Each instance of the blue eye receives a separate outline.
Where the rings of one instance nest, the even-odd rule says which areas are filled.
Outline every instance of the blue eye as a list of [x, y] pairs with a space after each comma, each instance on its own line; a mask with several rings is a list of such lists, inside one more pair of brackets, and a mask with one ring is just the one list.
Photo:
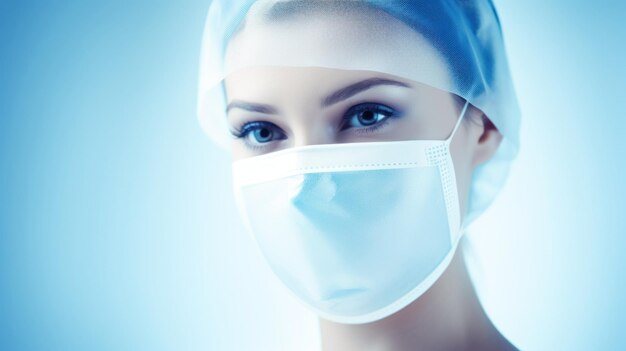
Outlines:
[[379, 124], [388, 118], [396, 115], [395, 110], [382, 104], [370, 103], [364, 103], [353, 107], [346, 113], [340, 130], [345, 130], [351, 128], [356, 128], [371, 127]]
[[231, 131], [234, 137], [244, 139], [247, 144], [254, 146], [254, 145], [265, 144], [275, 140], [281, 140], [286, 138], [285, 133], [273, 123], [261, 121], [245, 123], [238, 131]]

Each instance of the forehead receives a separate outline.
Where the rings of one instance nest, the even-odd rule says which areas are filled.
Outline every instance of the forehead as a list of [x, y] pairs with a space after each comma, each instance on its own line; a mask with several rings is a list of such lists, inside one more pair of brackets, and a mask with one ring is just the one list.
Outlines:
[[242, 68], [224, 78], [224, 85], [227, 92], [236, 92], [237, 97], [246, 96], [254, 97], [273, 96], [275, 91], [283, 93], [296, 94], [300, 92], [306, 92], [316, 94], [321, 94], [336, 88], [368, 79], [383, 80], [412, 88], [429, 88], [424, 85], [407, 79], [379, 72], [355, 70], [348, 70], [320, 67], [311, 67], [258, 66]]
[[243, 68], [253, 66], [306, 66], [381, 72], [401, 77], [410, 77], [414, 80], [428, 82], [449, 82], [449, 76], [443, 59], [431, 44], [420, 34], [399, 20], [381, 10], [369, 7], [348, 5], [356, 2], [344, 2], [344, 7], [337, 7], [337, 2], [330, 1], [324, 3], [336, 5], [317, 6], [319, 2], [315, 1], [317, 7], [296, 8], [282, 14], [272, 14], [267, 8], [251, 9], [242, 25], [228, 43], [224, 57], [225, 73], [229, 74]]

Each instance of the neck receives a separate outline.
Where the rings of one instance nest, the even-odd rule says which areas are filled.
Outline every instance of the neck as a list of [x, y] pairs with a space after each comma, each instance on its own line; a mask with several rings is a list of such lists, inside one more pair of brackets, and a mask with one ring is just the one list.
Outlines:
[[462, 256], [462, 251], [459, 247], [450, 265], [444, 273], [428, 291], [403, 309], [388, 317], [371, 323], [355, 325], [341, 324], [320, 319], [323, 351], [347, 351], [358, 350], [363, 351], [424, 350], [515, 350], [515, 348], [499, 333], [484, 312], [473, 287]]

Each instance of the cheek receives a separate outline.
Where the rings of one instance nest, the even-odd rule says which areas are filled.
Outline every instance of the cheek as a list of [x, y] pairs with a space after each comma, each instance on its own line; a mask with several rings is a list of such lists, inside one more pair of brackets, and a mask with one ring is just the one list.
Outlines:
[[244, 146], [242, 142], [238, 140], [235, 140], [231, 142], [231, 152], [232, 160], [234, 161], [252, 156], [250, 150], [249, 150]]
[[454, 118], [455, 112], [442, 109], [436, 113], [424, 110], [423, 108], [413, 108], [406, 111], [403, 116], [394, 121], [394, 130], [398, 135], [402, 135], [403, 139], [420, 140], [445, 140], [450, 134], [454, 126], [456, 119]]

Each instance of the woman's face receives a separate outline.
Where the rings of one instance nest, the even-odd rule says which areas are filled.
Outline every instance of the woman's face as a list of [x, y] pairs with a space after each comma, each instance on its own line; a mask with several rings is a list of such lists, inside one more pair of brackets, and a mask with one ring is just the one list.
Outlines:
[[[230, 74], [225, 81], [227, 100], [227, 119], [233, 135], [232, 152], [234, 160], [305, 145], [404, 140], [443, 140], [449, 137], [459, 116], [463, 102], [452, 94], [409, 80], [378, 72], [345, 70], [311, 67], [252, 67]], [[451, 143], [451, 154], [454, 164], [461, 208], [465, 210], [468, 188], [474, 167], [488, 159], [495, 150], [500, 140], [499, 132], [484, 128], [479, 109], [469, 108]]]

